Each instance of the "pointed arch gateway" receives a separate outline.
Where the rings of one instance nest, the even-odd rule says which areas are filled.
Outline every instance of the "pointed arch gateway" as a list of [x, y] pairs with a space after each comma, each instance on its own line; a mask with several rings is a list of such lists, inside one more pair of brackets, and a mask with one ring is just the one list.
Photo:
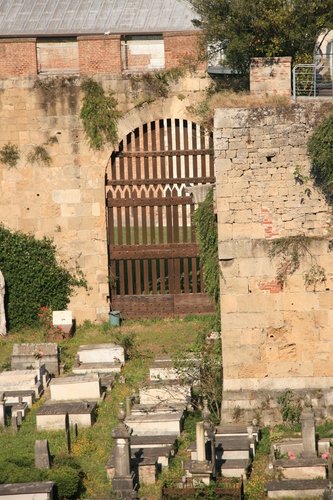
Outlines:
[[161, 119], [140, 126], [126, 136], [109, 160], [106, 177], [106, 194], [111, 308], [120, 311], [123, 318], [160, 317], [214, 312], [214, 307], [204, 290], [203, 274], [191, 216], [196, 206], [191, 190], [205, 189], [198, 187], [215, 183], [212, 134], [206, 134], [204, 129], [190, 121], [177, 119]]

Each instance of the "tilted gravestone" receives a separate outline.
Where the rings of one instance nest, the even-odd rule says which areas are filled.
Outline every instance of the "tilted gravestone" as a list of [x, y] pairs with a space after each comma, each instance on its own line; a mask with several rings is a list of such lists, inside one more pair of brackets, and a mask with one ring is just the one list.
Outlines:
[[50, 469], [50, 455], [48, 441], [47, 439], [43, 440], [36, 440], [35, 443], [35, 467], [39, 469]]
[[5, 281], [2, 273], [0, 269], [0, 336], [4, 336], [7, 334], [6, 327], [6, 320], [4, 303], [5, 293]]

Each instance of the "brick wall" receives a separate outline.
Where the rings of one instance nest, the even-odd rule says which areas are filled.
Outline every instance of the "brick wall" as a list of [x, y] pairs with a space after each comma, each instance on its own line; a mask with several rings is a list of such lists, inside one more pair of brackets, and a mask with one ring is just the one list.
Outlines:
[[41, 42], [37, 41], [37, 52], [38, 72], [53, 74], [58, 74], [75, 73], [79, 71], [79, 65], [78, 44], [76, 41], [60, 42], [55, 41], [49, 42]]
[[4, 39], [0, 40], [0, 78], [23, 77], [35, 76], [37, 72], [36, 45], [36, 38], [30, 38], [28, 39]]
[[[175, 67], [182, 63], [182, 61], [188, 57], [194, 64], [199, 52], [199, 36], [197, 32], [189, 33], [164, 33], [165, 63], [165, 69], [167, 70]], [[208, 67], [206, 61], [199, 63], [197, 70], [204, 70]]]
[[[262, 412], [265, 424], [276, 422], [281, 418], [276, 398], [288, 387], [299, 397], [309, 394], [318, 409], [318, 416], [333, 410], [331, 406], [333, 379], [333, 339], [332, 335], [333, 307], [333, 265], [330, 244], [331, 211], [320, 191], [315, 188], [311, 180], [306, 184], [297, 181], [296, 166], [305, 178], [309, 176], [310, 164], [307, 152], [307, 142], [321, 115], [333, 105], [319, 103], [294, 104], [279, 108], [243, 109], [220, 109], [215, 111], [215, 126], [214, 135], [217, 207], [219, 239], [219, 257], [224, 278], [221, 284], [221, 311], [224, 390], [222, 418], [231, 423], [234, 409], [239, 406], [244, 412], [245, 421], [250, 421], [258, 410]], [[309, 251], [300, 250], [299, 265], [291, 274], [290, 252], [270, 257], [273, 242], [279, 239], [305, 235]], [[325, 268], [326, 281], [315, 286], [305, 283], [305, 276], [313, 264]], [[285, 270], [286, 280], [281, 283], [278, 275]], [[315, 394], [319, 389], [323, 392], [320, 401]]]
[[265, 95], [277, 95], [290, 97], [291, 93], [291, 69], [292, 57], [284, 57], [282, 58], [255, 58], [251, 59], [250, 70], [250, 93], [252, 94], [264, 96]]
[[114, 74], [118, 74], [122, 72], [121, 58], [120, 35], [113, 35], [111, 36], [86, 36], [78, 38], [79, 52], [79, 66], [81, 75]]

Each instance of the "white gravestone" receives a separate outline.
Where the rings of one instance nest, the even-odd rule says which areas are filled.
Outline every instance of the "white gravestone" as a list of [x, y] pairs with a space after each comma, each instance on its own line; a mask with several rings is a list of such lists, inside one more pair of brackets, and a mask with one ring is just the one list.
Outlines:
[[6, 327], [6, 320], [4, 304], [5, 292], [5, 281], [2, 273], [0, 269], [0, 336], [4, 336], [7, 334]]

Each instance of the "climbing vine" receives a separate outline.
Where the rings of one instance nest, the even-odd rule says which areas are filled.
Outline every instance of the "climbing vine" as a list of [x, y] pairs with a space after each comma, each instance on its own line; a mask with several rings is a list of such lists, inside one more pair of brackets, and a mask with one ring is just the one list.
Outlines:
[[200, 203], [193, 215], [193, 220], [195, 227], [196, 235], [200, 248], [200, 258], [203, 265], [203, 269], [205, 286], [205, 290], [209, 296], [213, 298], [215, 303], [217, 321], [219, 322], [220, 318], [220, 276], [222, 276], [218, 258], [218, 234], [217, 223], [214, 212], [213, 199], [213, 188], [211, 188], [208, 193], [204, 202]]
[[312, 264], [310, 268], [304, 274], [304, 282], [307, 287], [312, 286], [315, 292], [317, 285], [326, 281], [325, 270], [316, 261], [315, 256], [311, 253], [310, 248], [312, 238], [307, 237], [304, 235], [291, 236], [286, 238], [279, 238], [273, 241], [268, 255], [272, 258], [278, 256], [280, 259], [277, 269], [276, 278], [277, 283], [281, 285], [281, 289], [287, 280], [287, 276], [292, 274], [300, 267], [300, 257], [306, 255], [310, 256]]
[[118, 102], [113, 96], [112, 90], [109, 90], [107, 94], [99, 83], [91, 79], [87, 79], [81, 84], [81, 88], [84, 94], [80, 116], [83, 122], [83, 126], [91, 148], [99, 150], [106, 144], [110, 144], [114, 146], [118, 143], [117, 120], [123, 115], [117, 108]]
[[333, 203], [333, 111], [328, 116], [324, 117], [321, 124], [315, 130], [308, 143], [308, 153], [312, 162], [310, 174], [314, 180], [314, 184], [322, 191], [331, 206]]
[[137, 91], [139, 95], [135, 105], [138, 107], [145, 103], [150, 103], [159, 98], [166, 98], [168, 95], [171, 83], [177, 83], [179, 78], [184, 75], [185, 68], [177, 67], [169, 70], [143, 73], [142, 74], [130, 75], [129, 79], [131, 84], [132, 90]]

